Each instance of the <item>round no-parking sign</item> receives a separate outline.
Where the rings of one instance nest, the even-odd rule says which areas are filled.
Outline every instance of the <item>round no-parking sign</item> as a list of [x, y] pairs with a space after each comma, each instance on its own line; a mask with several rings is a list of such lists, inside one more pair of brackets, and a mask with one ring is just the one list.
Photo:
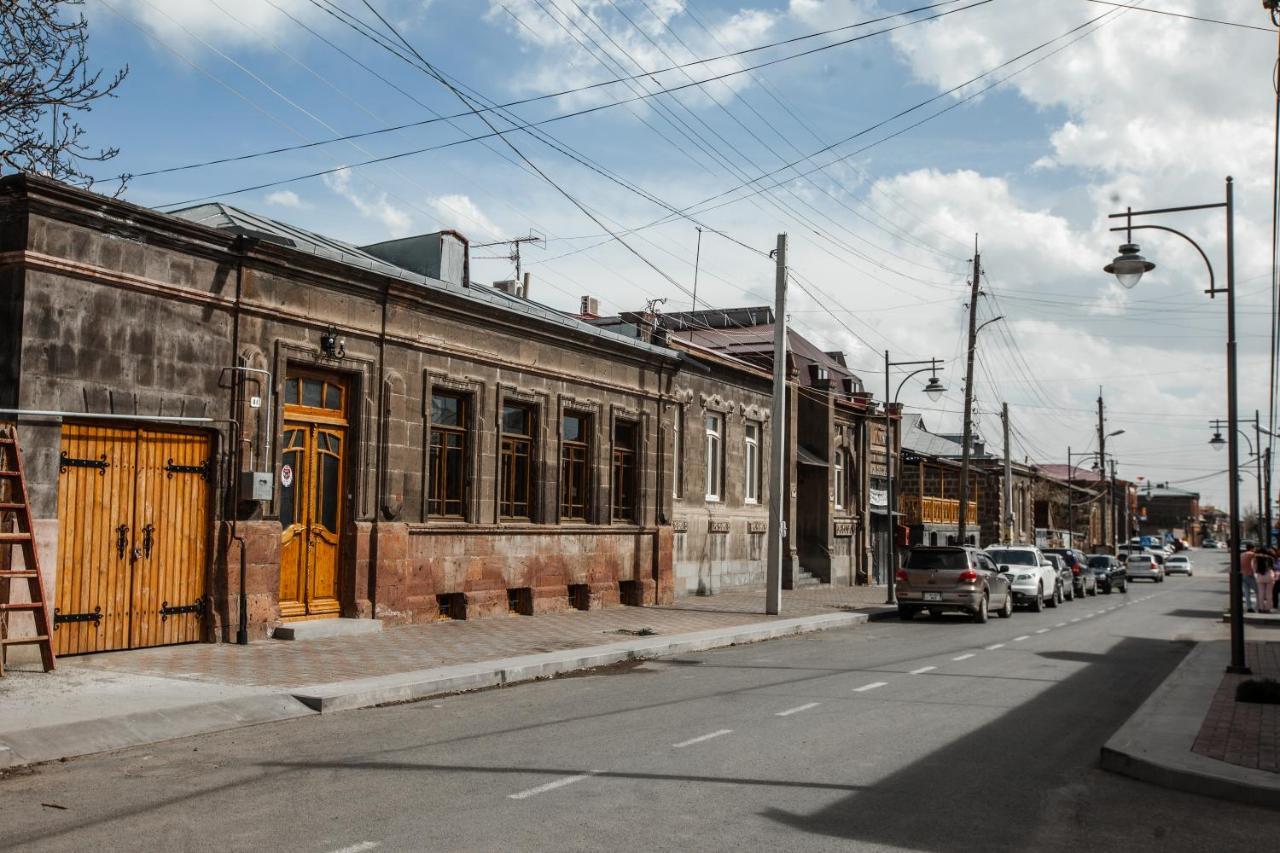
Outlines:
[[282, 465], [280, 476], [281, 483], [283, 487], [287, 488], [291, 486], [293, 482], [293, 474], [292, 467], [288, 464]]

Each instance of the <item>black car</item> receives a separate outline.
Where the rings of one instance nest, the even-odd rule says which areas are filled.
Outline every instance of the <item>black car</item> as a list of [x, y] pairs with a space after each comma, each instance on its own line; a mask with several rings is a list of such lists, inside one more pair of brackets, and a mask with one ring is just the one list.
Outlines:
[[1127, 592], [1127, 575], [1125, 565], [1114, 556], [1102, 554], [1088, 555], [1087, 567], [1094, 574], [1097, 590], [1109, 595], [1114, 589], [1122, 593]]
[[1072, 575], [1072, 585], [1075, 596], [1097, 595], [1097, 585], [1093, 573], [1087, 569], [1087, 557], [1081, 550], [1070, 548], [1041, 548], [1042, 553], [1059, 555], [1069, 567]]

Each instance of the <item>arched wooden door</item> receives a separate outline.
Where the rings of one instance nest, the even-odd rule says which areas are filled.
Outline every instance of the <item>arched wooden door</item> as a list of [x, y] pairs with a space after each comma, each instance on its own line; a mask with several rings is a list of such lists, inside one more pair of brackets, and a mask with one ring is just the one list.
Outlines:
[[291, 376], [285, 386], [285, 423], [283, 435], [279, 512], [281, 532], [280, 618], [311, 618], [340, 615], [338, 592], [345, 488], [344, 475], [347, 432], [345, 426], [345, 388], [334, 380], [308, 375]]

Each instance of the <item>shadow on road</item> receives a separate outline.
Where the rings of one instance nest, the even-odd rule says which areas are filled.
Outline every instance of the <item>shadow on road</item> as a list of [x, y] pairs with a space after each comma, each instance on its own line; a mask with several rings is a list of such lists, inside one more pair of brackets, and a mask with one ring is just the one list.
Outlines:
[[1179, 608], [1173, 610], [1167, 611], [1167, 615], [1177, 617], [1209, 619], [1215, 621], [1221, 621], [1223, 614], [1223, 610]]
[[1042, 812], [1050, 806], [1042, 795], [1055, 790], [1097, 763], [1100, 747], [1180, 662], [1190, 646], [1165, 641], [1127, 637], [1104, 656], [1047, 653], [1046, 657], [1087, 661], [1090, 665], [984, 726], [864, 790], [808, 815], [768, 809], [764, 816], [796, 830], [852, 841], [918, 851], [953, 851], [1032, 850]]

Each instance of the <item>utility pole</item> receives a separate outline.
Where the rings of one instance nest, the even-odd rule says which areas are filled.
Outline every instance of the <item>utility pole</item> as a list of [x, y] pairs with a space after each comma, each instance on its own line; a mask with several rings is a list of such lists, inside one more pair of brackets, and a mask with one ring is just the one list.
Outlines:
[[1068, 508], [1068, 532], [1069, 540], [1067, 546], [1073, 548], [1077, 547], [1074, 526], [1074, 490], [1072, 481], [1074, 472], [1072, 466], [1072, 452], [1070, 446], [1068, 446], [1067, 486]]
[[1265, 450], [1264, 478], [1265, 520], [1266, 531], [1264, 541], [1267, 547], [1272, 547], [1272, 541], [1271, 537], [1272, 525], [1271, 484], [1271, 448], [1269, 445]]
[[784, 545], [787, 534], [783, 519], [783, 512], [786, 454], [786, 374], [787, 356], [786, 299], [787, 280], [786, 251], [786, 233], [778, 235], [775, 257], [776, 262], [773, 373], [772, 421], [769, 519], [769, 532], [766, 574], [766, 614], [774, 615], [780, 614]]
[[[1115, 500], [1115, 493], [1117, 477], [1116, 472], [1116, 463], [1115, 459], [1110, 459], [1110, 466], [1111, 474], [1108, 492], [1111, 500], [1112, 524], [1113, 531], [1119, 532], [1119, 514], [1116, 509]], [[1128, 539], [1127, 534], [1126, 533], [1123, 540], [1127, 545]]]
[[959, 505], [958, 536], [959, 544], [966, 544], [967, 511], [969, 495], [969, 473], [972, 438], [972, 424], [973, 378], [977, 331], [976, 314], [980, 283], [981, 265], [976, 234], [969, 308], [968, 339], [963, 413], [961, 477], [959, 487]]
[[[475, 260], [486, 259], [506, 259], [515, 263], [515, 281], [526, 284], [528, 282], [523, 278], [521, 254], [521, 244], [528, 243], [545, 245], [545, 238], [531, 232], [528, 236], [519, 238], [482, 243], [471, 244], [471, 248], [482, 248], [500, 246], [511, 246], [511, 251], [506, 256], [491, 256], [487, 258], [479, 255]], [[527, 300], [528, 296], [527, 291], [523, 295]]]
[[1004, 474], [1002, 512], [1001, 537], [1003, 542], [1012, 542], [1012, 506], [1011, 483], [1012, 476], [1011, 459], [1010, 432], [1008, 404], [1002, 402], [1002, 419], [1004, 450]]
[[698, 278], [700, 262], [700, 248], [703, 229], [700, 227], [696, 227], [697, 233], [697, 239], [692, 294], [692, 310], [697, 312], [697, 296]]
[[[1106, 461], [1105, 443], [1106, 437], [1104, 421], [1104, 404], [1101, 386], [1097, 400], [1098, 414], [1099, 459], [1102, 478], [1105, 482], [1106, 473], [1105, 469]], [[1108, 549], [1109, 545], [1107, 521], [1110, 510], [1109, 503], [1110, 493], [1104, 497], [1101, 528], [1101, 543], [1104, 553], [1111, 553]]]

